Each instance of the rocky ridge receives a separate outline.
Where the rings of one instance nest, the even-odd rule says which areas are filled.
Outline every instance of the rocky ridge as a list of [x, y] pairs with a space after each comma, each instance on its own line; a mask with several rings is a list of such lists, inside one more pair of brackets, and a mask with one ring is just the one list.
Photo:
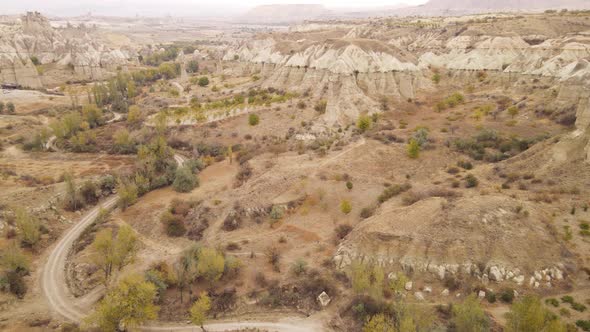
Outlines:
[[[53, 65], [64, 70], [73, 70], [75, 80], [93, 80], [102, 79], [108, 71], [113, 71], [119, 66], [125, 65], [134, 58], [132, 50], [113, 49], [98, 41], [91, 31], [84, 27], [72, 28], [61, 30], [52, 28], [48, 20], [40, 14], [35, 12], [29, 12], [18, 21], [11, 24], [0, 24], [0, 81], [4, 83], [14, 83], [25, 87], [38, 88], [43, 86], [44, 82], [42, 71], [37, 69], [36, 65]], [[34, 57], [38, 63], [33, 63]]]
[[[590, 31], [581, 31], [551, 38], [540, 35], [506, 35], [472, 34], [459, 29], [453, 36], [446, 28], [431, 29], [427, 32], [410, 33], [390, 38], [382, 34], [383, 28], [361, 25], [348, 29], [341, 38], [310, 41], [304, 39], [292, 40], [275, 36], [256, 39], [228, 49], [223, 57], [225, 61], [237, 60], [245, 64], [244, 70], [261, 74], [265, 79], [264, 85], [311, 92], [315, 96], [326, 98], [329, 104], [324, 119], [328, 124], [348, 124], [360, 114], [378, 112], [378, 99], [382, 96], [403, 100], [414, 98], [416, 91], [433, 89], [429, 71], [433, 68], [442, 68], [452, 71], [490, 71], [501, 74], [541, 76], [555, 79], [556, 83], [568, 81], [585, 82], [590, 80]], [[305, 26], [298, 26], [296, 31], [306, 31]], [[308, 29], [322, 28], [317, 23]], [[338, 23], [335, 29], [344, 29]]]

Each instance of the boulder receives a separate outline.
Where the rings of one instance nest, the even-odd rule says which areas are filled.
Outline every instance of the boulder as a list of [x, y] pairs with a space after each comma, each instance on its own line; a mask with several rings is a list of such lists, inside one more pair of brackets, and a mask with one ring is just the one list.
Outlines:
[[318, 302], [323, 306], [321, 307], [325, 307], [330, 303], [331, 299], [325, 291], [324, 290], [317, 298]]
[[500, 269], [496, 266], [492, 266], [489, 271], [489, 279], [493, 281], [499, 282], [503, 280], [503, 276]]
[[413, 286], [413, 282], [411, 281], [409, 281], [405, 283], [404, 288], [408, 291], [410, 291], [411, 290]]
[[419, 291], [414, 293], [415, 298], [420, 301], [424, 301], [425, 300], [424, 296], [422, 292]]

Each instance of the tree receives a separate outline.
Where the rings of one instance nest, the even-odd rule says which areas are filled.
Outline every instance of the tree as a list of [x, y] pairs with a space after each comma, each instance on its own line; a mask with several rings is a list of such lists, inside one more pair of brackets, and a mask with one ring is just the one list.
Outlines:
[[384, 272], [382, 268], [375, 264], [363, 263], [359, 261], [353, 261], [350, 267], [350, 278], [351, 276], [353, 290], [357, 293], [367, 293], [376, 298], [380, 298], [382, 295], [384, 275]]
[[361, 115], [357, 120], [357, 127], [361, 132], [365, 132], [366, 130], [370, 129], [371, 125], [371, 121], [372, 121], [370, 117], [366, 115]]
[[9, 101], [6, 105], [8, 115], [9, 114], [14, 114], [15, 112], [15, 107], [14, 103], [10, 102]]
[[185, 250], [179, 260], [174, 266], [177, 282], [177, 286], [179, 290], [180, 296], [180, 302], [183, 303], [183, 293], [184, 289], [190, 285], [195, 279], [197, 275], [196, 259], [200, 250], [198, 247], [193, 247]]
[[93, 104], [89, 104], [84, 106], [82, 110], [82, 114], [86, 122], [89, 124], [90, 128], [94, 128], [99, 126], [103, 124], [104, 122], [103, 115], [104, 117], [102, 110], [95, 105]]
[[137, 237], [134, 232], [130, 227], [125, 225], [119, 228], [116, 238], [113, 235], [112, 229], [108, 228], [104, 228], [97, 233], [91, 246], [92, 252], [91, 260], [104, 272], [104, 279], [107, 286], [114, 269], [119, 270], [133, 261], [137, 250]]
[[248, 118], [248, 122], [250, 126], [254, 126], [258, 125], [260, 120], [258, 115], [254, 114], [250, 114]]
[[41, 237], [40, 226], [38, 219], [30, 214], [23, 208], [17, 208], [15, 212], [15, 221], [19, 239], [22, 244], [30, 247], [34, 247], [39, 241]]
[[91, 243], [92, 252], [91, 261], [96, 265], [103, 271], [104, 275], [104, 281], [105, 285], [108, 285], [108, 282], [112, 273], [114, 262], [113, 247], [114, 248], [112, 231], [110, 228], [106, 228], [98, 231], [92, 244]]
[[199, 68], [198, 62], [195, 60], [189, 60], [186, 67], [188, 73], [194, 73], [198, 72]]
[[135, 125], [141, 122], [141, 112], [140, 108], [136, 105], [134, 105], [129, 107], [129, 110], [127, 116], [127, 122], [131, 125]]
[[233, 162], [233, 150], [231, 145], [229, 145], [227, 149], [227, 153], [229, 160], [230, 166]]
[[80, 189], [80, 194], [82, 198], [86, 204], [95, 204], [97, 203], [100, 196], [100, 192], [98, 187], [97, 187], [96, 183], [90, 180], [86, 180], [88, 181], [85, 181]]
[[2, 101], [0, 101], [0, 114], [3, 113], [5, 106], [4, 102]]
[[394, 328], [393, 321], [382, 313], [369, 317], [364, 325], [362, 331], [365, 332], [396, 332], [396, 329]]
[[115, 152], [125, 154], [131, 153], [135, 152], [135, 141], [131, 137], [129, 132], [126, 128], [122, 128], [118, 130], [113, 134], [114, 145], [113, 149], [114, 147]]
[[132, 182], [122, 181], [124, 180], [119, 179], [117, 186], [117, 191], [119, 198], [118, 203], [119, 207], [123, 210], [132, 205], [137, 201], [138, 194], [138, 190], [136, 184]]
[[483, 332], [491, 330], [489, 320], [482, 308], [475, 294], [469, 296], [461, 303], [454, 305], [452, 311], [453, 316], [452, 321], [455, 326], [457, 332]]
[[550, 332], [566, 332], [566, 327], [559, 320], [557, 316], [553, 315], [549, 310], [545, 308], [538, 297], [531, 295], [527, 295], [519, 301], [512, 304], [510, 311], [507, 315], [507, 323], [505, 329], [506, 332], [531, 332], [535, 331]]
[[426, 305], [406, 304], [400, 300], [394, 308], [396, 319], [397, 331], [406, 332], [431, 331], [435, 315], [431, 306]]
[[223, 273], [225, 265], [225, 260], [222, 254], [216, 250], [212, 248], [203, 248], [199, 251], [197, 267], [197, 272], [199, 276], [204, 278], [211, 284], [216, 281], [220, 279]]
[[175, 177], [173, 183], [173, 188], [178, 192], [185, 192], [183, 193], [189, 192], [199, 185], [199, 181], [197, 176], [193, 174], [190, 168], [184, 166], [176, 169]]
[[513, 119], [517, 114], [518, 116], [519, 111], [518, 107], [514, 106], [510, 106], [508, 109], [509, 116], [510, 115]]
[[26, 275], [29, 271], [30, 262], [27, 256], [23, 252], [17, 244], [13, 242], [1, 251], [0, 261], [0, 265], [4, 270], [16, 272], [20, 274]]
[[209, 80], [208, 77], [204, 76], [203, 76], [199, 78], [198, 83], [199, 86], [204, 87], [208, 85], [209, 84]]
[[29, 260], [16, 243], [13, 242], [6, 247], [0, 250], [0, 268], [2, 266], [3, 274], [0, 278], [0, 283], [3, 288], [7, 286], [8, 290], [19, 298], [23, 298], [27, 291], [27, 287], [23, 277], [29, 274]]
[[206, 292], [202, 292], [200, 295], [198, 300], [194, 302], [190, 309], [190, 318], [192, 323], [196, 325], [200, 326], [203, 331], [205, 330], [203, 326], [206, 319], [208, 313], [211, 307], [211, 301], [209, 297]]
[[407, 153], [410, 158], [415, 159], [419, 157], [420, 147], [420, 146], [417, 140], [413, 138], [411, 138], [407, 146]]
[[105, 297], [99, 304], [95, 312], [88, 317], [87, 322], [94, 325], [98, 326], [101, 331], [117, 331], [124, 330], [138, 326], [148, 320], [156, 319], [159, 307], [153, 304], [157, 294], [155, 285], [146, 281], [139, 275], [133, 274], [122, 279], [116, 288], [109, 291]]

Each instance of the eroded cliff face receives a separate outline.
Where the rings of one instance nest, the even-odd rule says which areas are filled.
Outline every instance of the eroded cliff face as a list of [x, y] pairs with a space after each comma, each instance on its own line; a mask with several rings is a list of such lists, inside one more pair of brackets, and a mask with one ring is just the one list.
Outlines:
[[42, 75], [43, 70], [39, 70], [32, 60], [33, 56], [38, 60], [40, 65], [54, 65], [59, 68], [72, 70], [74, 79], [83, 80], [91, 80], [102, 79], [107, 72], [125, 64], [134, 57], [129, 50], [112, 49], [99, 42], [92, 36], [92, 32], [82, 27], [75, 32], [69, 31], [60, 31], [51, 27], [48, 20], [38, 13], [27, 13], [16, 24], [0, 26], [0, 80], [5, 83], [14, 83], [22, 86], [35, 88], [43, 86], [44, 79]]
[[583, 85], [590, 79], [590, 32], [571, 33], [557, 38], [548, 38], [541, 35], [513, 36], [475, 35], [450, 35], [443, 29], [405, 35], [394, 38], [385, 38], [370, 27], [365, 25], [352, 28], [339, 39], [313, 40], [284, 40], [279, 37], [256, 39], [228, 49], [223, 57], [225, 61], [237, 60], [249, 66], [248, 72], [260, 74], [265, 79], [264, 85], [298, 91], [309, 91], [316, 97], [328, 99], [328, 110], [323, 118], [327, 124], [347, 124], [357, 118], [359, 114], [379, 112], [377, 100], [383, 96], [400, 100], [413, 99], [419, 90], [432, 91], [434, 87], [430, 79], [432, 68], [440, 68], [449, 71], [487, 71], [514, 76], [523, 75], [541, 76], [552, 79], [557, 85], [573, 81]]

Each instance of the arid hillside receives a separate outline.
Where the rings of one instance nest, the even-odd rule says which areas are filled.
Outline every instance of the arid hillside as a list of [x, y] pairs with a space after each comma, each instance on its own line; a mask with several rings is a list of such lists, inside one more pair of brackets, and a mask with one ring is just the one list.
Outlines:
[[[571, 10], [545, 13], [317, 20], [285, 27], [162, 19], [78, 17], [75, 27], [32, 13], [0, 23], [2, 55], [0, 104], [0, 330], [114, 330], [132, 329], [180, 331], [202, 327], [209, 331], [589, 331], [590, 294], [590, 12]], [[313, 13], [324, 9], [305, 6]]]

